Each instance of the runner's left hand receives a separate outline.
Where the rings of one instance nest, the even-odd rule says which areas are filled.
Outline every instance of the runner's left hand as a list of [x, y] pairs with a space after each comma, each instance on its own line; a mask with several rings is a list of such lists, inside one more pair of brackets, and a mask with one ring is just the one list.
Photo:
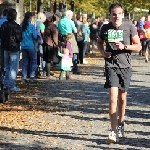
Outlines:
[[124, 44], [123, 44], [120, 42], [115, 42], [116, 46], [118, 50], [123, 50], [124, 48]]

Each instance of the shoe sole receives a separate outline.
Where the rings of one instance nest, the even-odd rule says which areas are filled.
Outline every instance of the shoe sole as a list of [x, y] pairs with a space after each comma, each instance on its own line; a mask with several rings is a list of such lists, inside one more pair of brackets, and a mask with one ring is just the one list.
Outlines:
[[109, 139], [108, 137], [107, 142], [110, 143], [116, 143], [116, 140], [112, 139]]

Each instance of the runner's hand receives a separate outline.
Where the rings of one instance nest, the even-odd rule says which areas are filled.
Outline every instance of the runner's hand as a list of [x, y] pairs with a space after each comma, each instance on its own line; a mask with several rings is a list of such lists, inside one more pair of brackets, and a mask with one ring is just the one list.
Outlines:
[[103, 57], [108, 58], [110, 58], [112, 53], [110, 52], [108, 52], [104, 51], [103, 53]]
[[115, 42], [116, 46], [118, 50], [123, 50], [124, 48], [124, 44], [123, 44], [120, 42]]

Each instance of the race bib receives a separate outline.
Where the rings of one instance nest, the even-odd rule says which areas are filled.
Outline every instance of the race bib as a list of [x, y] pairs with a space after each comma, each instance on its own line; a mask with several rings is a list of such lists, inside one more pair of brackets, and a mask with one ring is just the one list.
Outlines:
[[147, 38], [150, 38], [150, 29], [146, 29], [147, 33], [146, 31], [147, 35]]
[[112, 30], [108, 30], [108, 35], [107, 33], [108, 37], [108, 42], [116, 42], [123, 41], [123, 30], [114, 30], [110, 29]]

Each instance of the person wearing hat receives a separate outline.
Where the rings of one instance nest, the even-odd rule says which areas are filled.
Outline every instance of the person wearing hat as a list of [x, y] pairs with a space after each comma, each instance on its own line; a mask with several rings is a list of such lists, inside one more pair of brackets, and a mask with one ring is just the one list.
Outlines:
[[30, 64], [30, 70], [29, 68], [30, 74], [29, 72], [30, 80], [28, 81], [32, 82], [36, 82], [35, 78], [35, 74], [37, 69], [37, 54], [35, 50], [35, 41], [37, 38], [37, 32], [35, 27], [32, 23], [31, 25], [31, 20], [32, 16], [33, 16], [31, 12], [26, 12], [22, 23], [21, 22], [22, 34], [23, 39], [21, 43], [22, 55], [22, 82], [26, 82], [27, 80], [27, 76], [28, 64]]

